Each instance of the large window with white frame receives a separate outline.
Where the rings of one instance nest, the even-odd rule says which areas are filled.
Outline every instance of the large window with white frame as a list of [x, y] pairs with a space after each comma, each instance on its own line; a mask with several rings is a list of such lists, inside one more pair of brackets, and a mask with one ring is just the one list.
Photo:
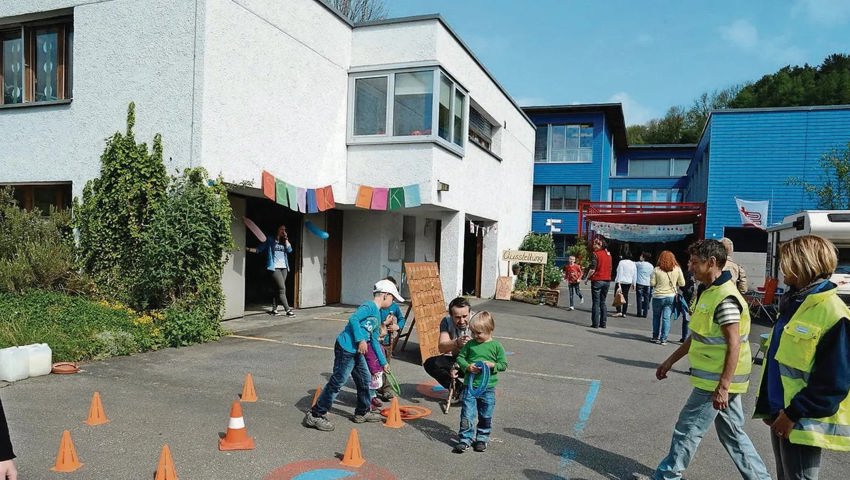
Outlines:
[[627, 176], [632, 177], [680, 177], [686, 175], [690, 163], [690, 159], [674, 158], [666, 159], [629, 159]]
[[532, 210], [538, 211], [542, 210], [551, 211], [573, 211], [578, 210], [579, 202], [583, 200], [590, 200], [590, 185], [536, 185], [533, 187]]
[[351, 76], [352, 108], [350, 113], [349, 142], [354, 143], [372, 143], [386, 141], [432, 140], [462, 151], [464, 146], [467, 127], [468, 96], [466, 91], [447, 74], [438, 67], [406, 70], [356, 73]]
[[72, 75], [73, 23], [70, 16], [46, 20], [8, 25], [0, 25], [0, 84], [2, 91], [0, 98], [0, 105], [48, 102], [71, 98]]
[[638, 189], [633, 188], [631, 189], [611, 189], [609, 197], [612, 202], [642, 202], [651, 203], [678, 202], [682, 202], [682, 192], [678, 189], [648, 189], [644, 188]]
[[535, 146], [535, 162], [542, 163], [587, 163], [592, 162], [593, 152], [593, 124], [547, 124], [537, 126]]

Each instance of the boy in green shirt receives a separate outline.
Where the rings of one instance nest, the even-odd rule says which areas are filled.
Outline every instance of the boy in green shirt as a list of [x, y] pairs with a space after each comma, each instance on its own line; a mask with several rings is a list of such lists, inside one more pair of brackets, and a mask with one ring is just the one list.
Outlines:
[[[453, 449], [453, 453], [464, 453], [471, 445], [476, 452], [485, 452], [492, 427], [492, 418], [495, 405], [495, 386], [498, 380], [496, 373], [506, 371], [507, 363], [504, 349], [500, 343], [491, 338], [495, 327], [492, 315], [488, 312], [483, 311], [474, 315], [469, 322], [473, 338], [461, 348], [456, 361], [457, 370], [465, 373], [465, 388], [462, 394], [462, 405], [459, 441]], [[473, 426], [477, 415], [477, 428], [473, 432]]]

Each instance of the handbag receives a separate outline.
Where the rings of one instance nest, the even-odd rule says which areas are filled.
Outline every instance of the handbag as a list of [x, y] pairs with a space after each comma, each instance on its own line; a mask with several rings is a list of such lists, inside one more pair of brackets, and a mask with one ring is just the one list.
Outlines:
[[616, 307], [624, 305], [626, 302], [625, 298], [622, 292], [622, 290], [618, 289], [615, 294], [614, 297], [613, 301], [612, 306]]

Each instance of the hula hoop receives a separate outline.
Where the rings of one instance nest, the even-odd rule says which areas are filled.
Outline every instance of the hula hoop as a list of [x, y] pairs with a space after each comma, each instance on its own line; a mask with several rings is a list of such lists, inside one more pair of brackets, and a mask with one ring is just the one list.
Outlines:
[[[399, 406], [399, 411], [401, 419], [406, 421], [421, 418], [432, 414], [431, 410], [425, 407], [407, 405], [405, 406]], [[383, 408], [380, 412], [383, 417], [388, 417], [390, 412], [390, 408]]]
[[396, 378], [392, 372], [386, 371], [385, 373], [389, 384], [391, 389], [395, 392], [396, 395], [401, 396], [401, 391], [400, 386]]
[[473, 373], [470, 373], [469, 380], [467, 387], [467, 392], [474, 397], [478, 397], [484, 393], [487, 390], [490, 377], [490, 369], [483, 361], [478, 361], [473, 364], [481, 370], [481, 383], [477, 388], [473, 387], [474, 380], [477, 374]]

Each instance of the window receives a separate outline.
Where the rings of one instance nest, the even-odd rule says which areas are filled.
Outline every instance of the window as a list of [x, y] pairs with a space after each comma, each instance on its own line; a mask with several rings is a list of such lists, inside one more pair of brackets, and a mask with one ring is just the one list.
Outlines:
[[549, 124], [537, 126], [535, 145], [535, 162], [558, 162], [581, 163], [592, 161], [593, 125], [589, 124]]
[[61, 209], [65, 209], [70, 207], [71, 199], [71, 184], [46, 184], [44, 185], [13, 185], [13, 195], [19, 207], [29, 210], [37, 208], [45, 215], [50, 212], [50, 207]]
[[671, 158], [669, 159], [635, 159], [629, 160], [628, 169], [628, 176], [633, 177], [678, 177], [685, 176], [690, 163], [690, 159], [681, 159]]
[[440, 69], [433, 68], [424, 70], [390, 72], [381, 74], [369, 73], [353, 75], [353, 94], [350, 137], [351, 142], [366, 141], [370, 142], [412, 137], [443, 141], [455, 147], [463, 148], [464, 140], [462, 133], [466, 126], [466, 111], [467, 93]]
[[0, 82], [2, 88], [1, 105], [55, 101], [71, 97], [71, 54], [73, 38], [71, 19], [47, 22], [33, 22], [25, 24], [0, 27]]
[[577, 210], [579, 202], [583, 200], [590, 200], [590, 185], [561, 185], [541, 186], [534, 186], [532, 202], [532, 210], [570, 211]]
[[611, 201], [616, 202], [626, 201], [627, 202], [644, 202], [648, 203], [671, 202], [677, 202], [681, 201], [681, 192], [677, 189], [612, 189], [610, 192]]
[[469, 113], [469, 127], [468, 136], [469, 140], [487, 150], [491, 150], [494, 132], [496, 127], [480, 112], [474, 106], [470, 106]]

